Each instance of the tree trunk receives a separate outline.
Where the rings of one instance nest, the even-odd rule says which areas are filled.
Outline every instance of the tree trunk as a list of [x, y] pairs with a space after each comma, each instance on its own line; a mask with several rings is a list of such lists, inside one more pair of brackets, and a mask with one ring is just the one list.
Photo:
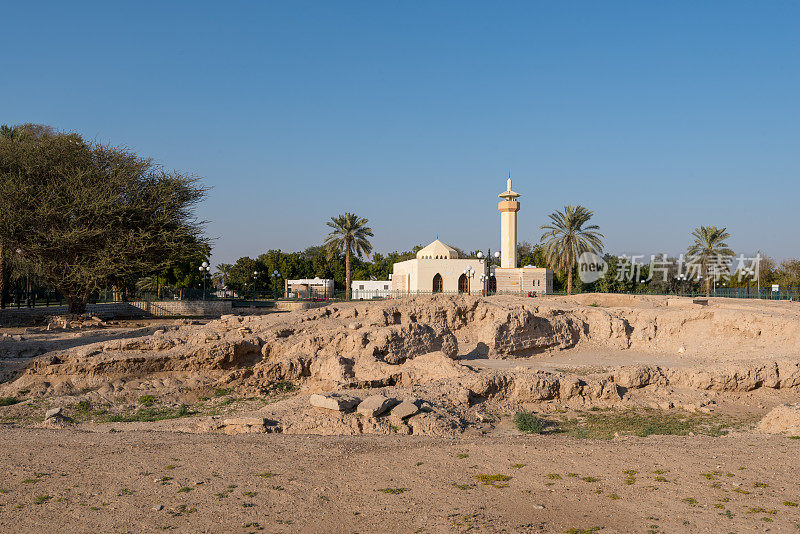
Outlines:
[[350, 301], [351, 297], [351, 255], [349, 243], [347, 243], [346, 246], [346, 283], [346, 300]]
[[710, 297], [711, 292], [711, 288], [712, 280], [710, 277], [707, 277], [705, 283], [706, 281], [706, 297]]
[[68, 307], [68, 313], [72, 315], [81, 315], [85, 313], [87, 304], [87, 299], [82, 298], [74, 295], [64, 295], [67, 301]]
[[567, 280], [567, 293], [568, 295], [572, 294], [573, 280], [573, 271], [571, 267], [568, 271]]

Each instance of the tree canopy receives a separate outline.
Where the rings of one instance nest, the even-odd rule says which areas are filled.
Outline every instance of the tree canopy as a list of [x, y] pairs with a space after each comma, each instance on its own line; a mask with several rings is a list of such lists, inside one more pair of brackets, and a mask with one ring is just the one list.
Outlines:
[[325, 240], [324, 245], [328, 252], [330, 257], [339, 253], [345, 253], [345, 289], [347, 298], [350, 299], [351, 289], [351, 255], [355, 254], [358, 258], [363, 255], [368, 257], [372, 251], [372, 245], [368, 239], [374, 235], [371, 228], [367, 226], [368, 219], [360, 217], [353, 213], [348, 212], [333, 218], [326, 224], [332, 229]]
[[563, 211], [557, 211], [549, 215], [550, 224], [542, 225], [541, 229], [546, 231], [541, 238], [546, 259], [551, 268], [555, 271], [561, 273], [567, 272], [567, 294], [572, 293], [573, 271], [580, 255], [585, 252], [601, 252], [603, 247], [602, 242], [603, 234], [600, 234], [598, 225], [586, 225], [593, 215], [592, 211], [582, 206], [577, 206], [566, 206]]
[[73, 313], [82, 313], [92, 291], [114, 285], [132, 284], [142, 277], [156, 274], [192, 255], [208, 253], [207, 243], [202, 234], [202, 224], [194, 218], [193, 209], [206, 193], [195, 177], [175, 171], [166, 171], [151, 159], [138, 156], [130, 150], [87, 141], [77, 134], [58, 132], [46, 126], [22, 125], [3, 128], [0, 134], [0, 242], [34, 268], [44, 284], [61, 292]]
[[734, 256], [734, 252], [730, 249], [725, 241], [731, 237], [724, 227], [720, 228], [713, 226], [701, 226], [693, 231], [691, 236], [695, 239], [688, 249], [689, 259], [701, 266], [701, 275], [705, 281], [706, 295], [710, 295], [712, 278], [720, 271], [727, 275], [730, 268], [727, 262], [730, 257]]

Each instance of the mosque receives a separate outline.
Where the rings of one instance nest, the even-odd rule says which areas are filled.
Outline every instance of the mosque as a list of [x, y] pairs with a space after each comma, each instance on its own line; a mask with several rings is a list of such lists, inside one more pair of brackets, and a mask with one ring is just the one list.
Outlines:
[[394, 263], [391, 281], [393, 294], [409, 293], [461, 293], [482, 295], [494, 293], [545, 294], [553, 292], [553, 273], [549, 268], [531, 266], [517, 267], [517, 213], [520, 209], [519, 194], [512, 190], [512, 183], [509, 177], [506, 190], [498, 195], [503, 200], [499, 201], [501, 248], [493, 257], [500, 260], [500, 266], [491, 265], [492, 257], [487, 258], [480, 251], [474, 258], [462, 258], [457, 250], [437, 239], [429, 245], [418, 251], [415, 259]]

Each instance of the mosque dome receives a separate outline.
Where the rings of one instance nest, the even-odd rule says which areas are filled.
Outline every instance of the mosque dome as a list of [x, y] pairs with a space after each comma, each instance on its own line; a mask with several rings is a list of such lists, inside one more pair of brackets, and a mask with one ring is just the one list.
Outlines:
[[459, 252], [454, 248], [442, 242], [438, 238], [436, 240], [416, 253], [416, 259], [459, 259]]

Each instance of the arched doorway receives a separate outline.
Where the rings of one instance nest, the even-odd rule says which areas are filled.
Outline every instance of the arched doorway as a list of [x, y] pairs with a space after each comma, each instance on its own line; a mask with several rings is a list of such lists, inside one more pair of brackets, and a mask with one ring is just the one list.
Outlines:
[[466, 275], [462, 273], [458, 280], [458, 289], [459, 293], [468, 293], [469, 291], [469, 281]]
[[497, 289], [497, 281], [495, 276], [491, 275], [488, 282], [488, 290], [490, 294], [492, 294], [496, 293]]
[[439, 293], [443, 292], [443, 279], [441, 275], [437, 273], [434, 277], [433, 279], [432, 292], [435, 293]]

